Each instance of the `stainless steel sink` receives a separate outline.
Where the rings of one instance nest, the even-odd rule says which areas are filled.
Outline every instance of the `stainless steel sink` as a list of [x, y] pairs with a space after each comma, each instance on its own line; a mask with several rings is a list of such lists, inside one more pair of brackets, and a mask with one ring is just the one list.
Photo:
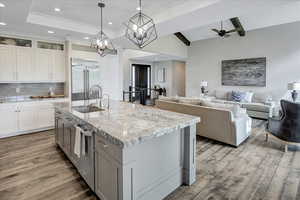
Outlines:
[[73, 109], [81, 113], [85, 113], [98, 112], [106, 110], [101, 108], [100, 108], [96, 106], [74, 106]]

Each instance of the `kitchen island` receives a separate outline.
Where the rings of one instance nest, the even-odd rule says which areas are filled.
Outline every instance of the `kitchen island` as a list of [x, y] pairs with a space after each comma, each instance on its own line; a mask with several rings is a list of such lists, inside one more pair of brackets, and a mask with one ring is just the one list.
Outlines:
[[[56, 142], [75, 166], [81, 175], [94, 192], [103, 200], [157, 200], [162, 199], [183, 184], [190, 185], [195, 182], [196, 174], [195, 156], [196, 140], [196, 123], [200, 122], [200, 118], [198, 117], [161, 110], [155, 108], [115, 101], [110, 102], [110, 107], [100, 111], [83, 113], [79, 108], [86, 106], [91, 103], [84, 101], [77, 101], [79, 102], [55, 103]], [[76, 154], [74, 150], [79, 147], [75, 144], [78, 139], [76, 136], [76, 129], [78, 134], [78, 128], [82, 130], [80, 138], [80, 154]]]

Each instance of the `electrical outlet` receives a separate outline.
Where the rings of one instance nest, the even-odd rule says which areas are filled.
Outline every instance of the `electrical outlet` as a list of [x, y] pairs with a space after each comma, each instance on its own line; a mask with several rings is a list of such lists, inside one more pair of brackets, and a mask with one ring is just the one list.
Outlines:
[[19, 94], [21, 90], [18, 86], [16, 89], [16, 93]]

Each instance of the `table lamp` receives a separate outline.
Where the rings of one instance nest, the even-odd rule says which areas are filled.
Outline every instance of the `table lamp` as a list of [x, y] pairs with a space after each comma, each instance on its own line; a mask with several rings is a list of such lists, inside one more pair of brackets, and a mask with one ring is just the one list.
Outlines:
[[297, 91], [299, 91], [300, 89], [300, 82], [292, 82], [294, 83], [289, 83], [288, 86], [288, 90], [292, 90], [291, 95], [294, 102], [297, 100], [298, 95]]
[[208, 82], [206, 81], [201, 81], [200, 85], [201, 87], [201, 93], [204, 94], [205, 93], [205, 89], [208, 85]]

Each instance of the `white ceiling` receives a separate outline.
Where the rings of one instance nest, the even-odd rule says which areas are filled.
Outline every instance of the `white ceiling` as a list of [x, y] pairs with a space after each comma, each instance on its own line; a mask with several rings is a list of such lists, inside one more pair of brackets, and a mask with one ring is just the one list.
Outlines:
[[[143, 7], [144, 12], [154, 18], [160, 36], [168, 35], [180, 31], [184, 33], [191, 41], [216, 37], [214, 33], [209, 30], [212, 28], [218, 28], [220, 20], [227, 20], [232, 17], [239, 16], [246, 30], [251, 30], [296, 21], [300, 21], [300, 0], [150, 0], [143, 0]], [[29, 35], [62, 40], [66, 38], [81, 40], [86, 36], [92, 37], [99, 29], [99, 10], [97, 7], [97, 0], [0, 0], [6, 7], [0, 9], [0, 21], [6, 22], [8, 26], [0, 26], [0, 33], [20, 35]], [[125, 27], [122, 25], [128, 18], [137, 12], [136, 8], [138, 3], [138, 0], [106, 0], [107, 5], [104, 11], [105, 31], [109, 36], [117, 40], [123, 36]], [[54, 12], [54, 7], [59, 7], [61, 12]], [[56, 34], [50, 34], [46, 32], [52, 29]], [[230, 29], [231, 24], [227, 22], [226, 28]], [[114, 24], [108, 25], [109, 20]]]
[[[256, 12], [239, 16], [239, 18], [245, 30], [248, 31], [269, 27], [271, 26], [300, 21], [300, 1], [286, 1], [290, 3], [283, 5], [275, 6], [270, 9], [266, 10], [257, 10]], [[183, 31], [183, 33], [190, 41], [194, 41], [218, 37], [216, 33], [212, 32], [211, 29], [214, 28], [220, 29], [220, 22], [216, 22], [205, 26], [198, 27], [194, 29]], [[230, 30], [234, 28], [230, 20], [223, 21], [225, 30]], [[237, 34], [236, 32], [232, 34]]]

